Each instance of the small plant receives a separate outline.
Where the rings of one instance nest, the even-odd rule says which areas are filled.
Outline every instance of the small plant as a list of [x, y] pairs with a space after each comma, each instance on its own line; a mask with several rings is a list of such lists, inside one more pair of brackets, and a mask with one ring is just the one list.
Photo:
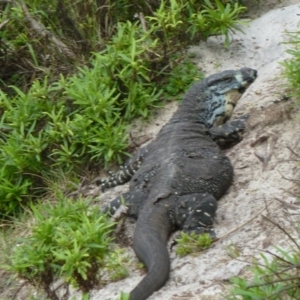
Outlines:
[[109, 255], [107, 256], [106, 265], [106, 270], [108, 271], [109, 277], [111, 281], [117, 281], [126, 278], [129, 274], [127, 266], [131, 263], [129, 257], [124, 251], [123, 249], [117, 249]]
[[55, 292], [51, 287], [54, 281], [61, 277], [68, 283], [80, 288], [84, 292], [86, 292], [99, 282], [99, 269], [106, 266], [105, 261], [109, 254], [112, 239], [110, 236], [113, 229], [114, 223], [109, 222], [105, 215], [99, 213], [98, 208], [90, 208], [88, 201], [78, 200], [74, 202], [62, 196], [56, 206], [50, 203], [44, 203], [37, 206], [32, 206], [33, 215], [35, 219], [35, 223], [32, 228], [32, 233], [27, 237], [18, 240], [11, 257], [11, 262], [7, 267], [7, 269], [14, 272], [19, 276], [35, 286], [44, 289], [50, 299], [55, 299]]
[[232, 278], [233, 288], [230, 292], [230, 296], [227, 297], [228, 300], [242, 299], [247, 300], [259, 300], [268, 299], [272, 300], [289, 299], [300, 299], [300, 290], [299, 285], [300, 271], [299, 266], [300, 262], [299, 249], [290, 251], [286, 251], [280, 248], [276, 248], [279, 254], [268, 253], [273, 256], [272, 260], [262, 253], [261, 258], [262, 262], [254, 261], [253, 265], [250, 269], [253, 277], [249, 280], [240, 277]]
[[[232, 300], [238, 299], [251, 300], [268, 299], [272, 300], [299, 299], [300, 295], [299, 281], [300, 275], [300, 248], [299, 241], [292, 236], [286, 229], [272, 220], [266, 217], [263, 217], [277, 227], [293, 242], [294, 247], [290, 249], [283, 249], [275, 246], [275, 251], [266, 251], [266, 254], [262, 253], [260, 255], [260, 259], [254, 258], [253, 265], [249, 269], [252, 274], [251, 279], [247, 279], [240, 277], [236, 277], [231, 279], [233, 286], [227, 299]], [[297, 230], [299, 234], [299, 223]]]
[[239, 25], [246, 24], [238, 19], [239, 15], [246, 11], [245, 7], [241, 6], [236, 2], [232, 4], [228, 2], [224, 4], [219, 0], [212, 1], [208, 0], [204, 0], [203, 9], [198, 12], [194, 13], [189, 19], [190, 25], [189, 30], [192, 36], [199, 32], [203, 34], [202, 38], [206, 38], [213, 35], [220, 35], [220, 34], [225, 36], [225, 41], [224, 43], [226, 47], [229, 45], [230, 39], [230, 33], [235, 31], [242, 31]]
[[130, 295], [127, 293], [121, 292], [119, 299], [120, 300], [130, 300]]
[[225, 250], [228, 255], [232, 258], [234, 259], [240, 256], [240, 251], [237, 245], [232, 243], [230, 244], [226, 246], [225, 245]]
[[191, 84], [197, 80], [199, 80], [203, 79], [204, 75], [204, 74], [198, 71], [196, 65], [190, 61], [191, 60], [186, 59], [179, 64], [173, 68], [169, 75], [167, 85], [166, 83], [165, 89], [168, 98], [174, 99], [174, 97], [181, 97], [182, 93], [186, 91]]
[[161, 0], [160, 5], [154, 13], [153, 16], [148, 16], [147, 19], [150, 22], [152, 31], [156, 34], [160, 35], [162, 33], [164, 44], [163, 48], [164, 54], [169, 52], [173, 52], [172, 45], [171, 41], [174, 40], [175, 36], [178, 36], [178, 31], [180, 27], [181, 31], [184, 26], [185, 29], [183, 18], [183, 13], [182, 13], [185, 9], [186, 4], [182, 1], [173, 0], [169, 1]]
[[186, 233], [182, 232], [181, 232], [179, 238], [175, 240], [177, 243], [176, 254], [182, 257], [188, 255], [188, 254], [202, 251], [210, 247], [212, 243], [212, 239], [209, 234], [206, 233], [199, 235], [193, 232], [190, 235]]
[[286, 52], [292, 56], [291, 58], [284, 61], [280, 64], [283, 66], [283, 77], [287, 79], [287, 84], [290, 90], [290, 92], [293, 96], [297, 97], [298, 101], [300, 98], [300, 72], [300, 31], [298, 31], [289, 34], [291, 38], [291, 41], [287, 43], [290, 44], [291, 48], [286, 51]]

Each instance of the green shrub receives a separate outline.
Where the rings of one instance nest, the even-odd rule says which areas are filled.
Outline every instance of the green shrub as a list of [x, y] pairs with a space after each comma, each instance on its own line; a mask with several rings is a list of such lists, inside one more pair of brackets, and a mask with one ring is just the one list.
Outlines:
[[294, 96], [299, 100], [300, 98], [300, 43], [300, 31], [297, 32], [291, 33], [290, 34], [291, 40], [288, 44], [292, 45], [291, 46], [286, 52], [291, 55], [291, 58], [290, 58], [286, 60], [281, 63], [283, 67], [283, 76], [287, 79], [287, 83], [290, 90], [290, 94]]
[[202, 32], [202, 38], [206, 39], [208, 37], [214, 35], [220, 35], [220, 34], [225, 36], [225, 46], [228, 46], [230, 41], [229, 37], [231, 32], [238, 31], [242, 31], [238, 25], [245, 24], [245, 23], [237, 19], [241, 13], [245, 12], [246, 8], [240, 5], [236, 2], [231, 5], [228, 1], [225, 5], [219, 0], [214, 0], [215, 4], [208, 0], [204, 0], [205, 6], [204, 4], [203, 9], [198, 12], [193, 14], [189, 20], [190, 25], [189, 30], [193, 36], [198, 32]]
[[79, 105], [82, 112], [97, 122], [105, 117], [113, 118], [115, 114], [119, 114], [126, 120], [130, 120], [134, 117], [139, 116], [147, 117], [148, 113], [148, 109], [157, 103], [160, 98], [161, 92], [157, 92], [155, 78], [158, 72], [151, 68], [152, 53], [155, 51], [156, 43], [148, 35], [141, 31], [141, 27], [128, 21], [124, 23], [117, 24], [117, 33], [112, 37], [112, 41], [107, 45], [105, 50], [99, 53], [94, 53], [91, 67], [84, 67], [79, 69], [79, 74], [68, 78], [67, 82], [62, 85], [65, 89], [65, 94], [73, 100], [73, 103]]
[[106, 265], [106, 269], [108, 273], [110, 281], [117, 281], [125, 278], [128, 277], [129, 273], [128, 271], [128, 267], [131, 263], [128, 254], [127, 255], [123, 249], [118, 249], [112, 252], [107, 256]]
[[81, 288], [85, 293], [101, 280], [101, 273], [99, 269], [112, 268], [109, 257], [113, 254], [116, 261], [114, 264], [115, 269], [122, 270], [118, 259], [119, 253], [111, 249], [111, 243], [112, 239], [111, 234], [113, 230], [114, 223], [109, 222], [105, 215], [99, 214], [98, 208], [92, 208], [87, 200], [78, 200], [75, 202], [62, 196], [56, 206], [50, 203], [43, 203], [37, 206], [31, 206], [35, 222], [32, 228], [31, 234], [26, 238], [18, 239], [11, 256], [11, 263], [6, 268], [29, 282], [34, 286], [43, 288], [50, 297], [54, 297], [51, 288], [52, 283], [59, 278], [63, 278], [65, 282]]
[[204, 74], [199, 72], [196, 67], [194, 63], [193, 63], [188, 59], [183, 60], [179, 58], [181, 62], [173, 68], [168, 77], [167, 83], [164, 88], [164, 91], [167, 98], [174, 99], [174, 97], [178, 97], [180, 99], [182, 95], [189, 87], [195, 80], [200, 80], [204, 78]]
[[[33, 61], [27, 69], [41, 77], [23, 85], [18, 83], [29, 80], [26, 76], [12, 80], [19, 85], [5, 86], [5, 92], [0, 90], [0, 183], [2, 187], [0, 194], [0, 215], [5, 216], [20, 210], [23, 204], [45, 191], [45, 177], [54, 168], [60, 169], [69, 174], [73, 172], [79, 175], [91, 164], [97, 163], [106, 167], [113, 161], [121, 163], [128, 154], [126, 150], [128, 145], [127, 134], [131, 120], [136, 117], [148, 118], [150, 109], [161, 105], [164, 90], [171, 97], [186, 90], [189, 84], [199, 77], [196, 68], [188, 61], [183, 60], [183, 55], [174, 54], [193, 41], [196, 32], [206, 37], [203, 31], [206, 27], [200, 28], [194, 19], [202, 10], [206, 25], [212, 30], [210, 34], [226, 34], [238, 24], [237, 17], [244, 10], [235, 4], [208, 1], [190, 2], [178, 0], [155, 2], [147, 5], [142, 1], [118, 1], [113, 4], [107, 3], [98, 10], [96, 1], [92, 1], [89, 6], [79, 2], [71, 2], [66, 1], [55, 1], [50, 5], [45, 2], [28, 2], [26, 7], [16, 2], [3, 4], [2, 20], [6, 25], [1, 32], [3, 36], [3, 42], [9, 49], [6, 57], [13, 58], [19, 46], [26, 58], [20, 61]], [[74, 69], [70, 55], [64, 52], [77, 49], [78, 44], [87, 42], [86, 47], [91, 50], [102, 50], [94, 53], [88, 66], [79, 67], [76, 74], [65, 76], [67, 72], [62, 70], [65, 61], [72, 64], [72, 73]], [[57, 47], [62, 47], [54, 37], [61, 37], [66, 47], [57, 52]], [[142, 8], [146, 11], [138, 20], [133, 15]], [[47, 44], [42, 33], [43, 25], [48, 31]], [[108, 23], [104, 24], [98, 16], [103, 14], [107, 16]], [[98, 37], [100, 41], [106, 40], [100, 48], [95, 44]], [[82, 19], [79, 10], [86, 12], [86, 18]], [[186, 35], [185, 30], [192, 30], [194, 34]], [[32, 28], [35, 21], [41, 26]], [[32, 32], [36, 34], [35, 39], [31, 38]], [[47, 68], [53, 64], [57, 69]], [[113, 14], [122, 11], [122, 16]], [[61, 11], [66, 12], [63, 19]]]
[[175, 240], [177, 244], [176, 250], [176, 254], [182, 257], [188, 255], [188, 254], [202, 251], [210, 247], [212, 243], [212, 239], [209, 234], [206, 233], [199, 235], [193, 232], [191, 234], [187, 234], [181, 231], [180, 236], [180, 237]]
[[[245, 9], [238, 5], [239, 1], [215, 0], [187, 1], [180, 0], [162, 1], [121, 0], [115, 1], [105, 0], [101, 1], [93, 0], [88, 2], [63, 0], [45, 1], [33, 1], [25, 0], [21, 3], [17, 1], [3, 3], [0, 7], [1, 38], [2, 52], [3, 59], [0, 63], [3, 76], [1, 85], [1, 89], [10, 90], [8, 86], [12, 84], [26, 90], [32, 84], [32, 79], [50, 76], [52, 81], [61, 74], [73, 73], [77, 66], [87, 64], [91, 52], [97, 52], [103, 50], [105, 46], [119, 30], [119, 23], [134, 22], [139, 25], [140, 30], [148, 33], [157, 41], [157, 45], [160, 50], [153, 53], [154, 60], [162, 57], [168, 60], [167, 55], [183, 49], [195, 39], [204, 39], [213, 34], [225, 34], [227, 44], [230, 30], [238, 30], [237, 26], [240, 22], [236, 19]], [[157, 70], [161, 67], [157, 64]]]
[[239, 277], [234, 278], [230, 280], [233, 284], [233, 287], [227, 299], [231, 300], [238, 299], [251, 300], [268, 299], [272, 300], [289, 299], [300, 299], [299, 278], [300, 280], [299, 266], [300, 260], [299, 249], [293, 249], [292, 251], [288, 251], [278, 248], [276, 248], [279, 254], [272, 254], [273, 258], [272, 259], [268, 258], [263, 254], [261, 254], [262, 262], [256, 260], [250, 269], [252, 274], [252, 279], [249, 280]]
[[127, 293], [121, 292], [120, 296], [119, 297], [120, 300], [130, 300], [130, 295]]

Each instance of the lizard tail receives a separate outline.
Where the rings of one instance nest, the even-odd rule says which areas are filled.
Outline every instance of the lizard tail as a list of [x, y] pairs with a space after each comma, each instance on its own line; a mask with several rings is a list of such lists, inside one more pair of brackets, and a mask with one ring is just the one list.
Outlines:
[[140, 218], [137, 223], [133, 239], [133, 248], [138, 258], [145, 264], [148, 271], [146, 276], [143, 279], [130, 293], [130, 300], [145, 300], [154, 292], [164, 286], [169, 277], [170, 269], [170, 260], [168, 251], [166, 245], [169, 231], [163, 226], [158, 226], [159, 223], [152, 227], [148, 222], [146, 227]]

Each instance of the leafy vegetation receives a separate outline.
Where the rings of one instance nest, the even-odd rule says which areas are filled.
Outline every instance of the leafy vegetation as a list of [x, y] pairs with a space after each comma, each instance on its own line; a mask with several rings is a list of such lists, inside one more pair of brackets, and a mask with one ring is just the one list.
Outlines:
[[[231, 30], [239, 30], [237, 16], [246, 9], [238, 5], [238, 1], [216, 0], [187, 1], [179, 0], [164, 1], [120, 0], [116, 1], [104, 0], [92, 0], [88, 2], [61, 0], [44, 1], [21, 0], [4, 2], [0, 5], [1, 43], [1, 58], [0, 65], [3, 74], [1, 88], [7, 90], [8, 85], [13, 84], [25, 89], [31, 85], [32, 79], [49, 76], [52, 81], [57, 79], [60, 74], [68, 74], [75, 71], [76, 66], [84, 65], [89, 62], [91, 52], [98, 52], [104, 50], [107, 44], [118, 32], [124, 23], [130, 22], [146, 35], [150, 36], [157, 44], [157, 49], [152, 53], [156, 70], [162, 69], [168, 65], [169, 55], [179, 50], [196, 39], [205, 38], [212, 34], [225, 34], [227, 41]], [[163, 62], [162, 67], [159, 62]]]
[[18, 239], [10, 258], [10, 263], [5, 267], [9, 270], [14, 272], [33, 285], [44, 289], [49, 298], [54, 299], [58, 299], [56, 293], [52, 288], [52, 284], [59, 278], [63, 278], [65, 283], [69, 283], [85, 292], [101, 281], [101, 277], [106, 269], [109, 277], [113, 280], [117, 280], [125, 277], [129, 274], [125, 266], [128, 259], [121, 250], [112, 249], [111, 243], [112, 239], [111, 234], [113, 230], [114, 223], [110, 222], [105, 215], [99, 213], [98, 207], [91, 208], [88, 201], [80, 199], [75, 202], [65, 197], [61, 197], [56, 205], [51, 204], [50, 202], [31, 207], [35, 222], [31, 228], [31, 232], [27, 237]]
[[130, 300], [129, 297], [131, 296], [129, 294], [122, 292], [121, 293], [121, 294], [119, 298], [121, 300]]
[[193, 63], [188, 59], [184, 60], [179, 64], [174, 67], [170, 73], [168, 79], [167, 78], [167, 83], [164, 89], [166, 97], [169, 98], [173, 99], [177, 97], [179, 98], [183, 92], [185, 92], [191, 83], [195, 79], [199, 80], [203, 79], [203, 74], [198, 72]]
[[256, 260], [250, 269], [253, 277], [249, 280], [239, 277], [234, 278], [231, 280], [233, 284], [233, 288], [231, 291], [231, 295], [227, 299], [231, 300], [238, 299], [251, 300], [268, 299], [272, 300], [287, 299], [299, 299], [300, 296], [299, 281], [300, 276], [299, 271], [299, 265], [300, 261], [299, 256], [299, 249], [290, 251], [284, 250], [276, 247], [278, 254], [272, 254], [273, 258], [268, 257], [261, 253], [261, 260]]
[[288, 87], [290, 88], [290, 93], [298, 99], [300, 99], [300, 86], [299, 88], [300, 80], [299, 72], [300, 70], [300, 31], [296, 32], [290, 33], [289, 34], [292, 40], [288, 43], [291, 47], [286, 51], [291, 55], [291, 59], [286, 60], [282, 62], [283, 70], [283, 75], [287, 80]]
[[106, 268], [108, 272], [110, 281], [117, 281], [125, 278], [129, 275], [128, 268], [127, 268], [131, 262], [128, 256], [123, 249], [117, 249], [107, 257], [106, 264]]
[[[22, 1], [5, 2], [0, 5], [2, 30], [1, 42], [4, 50], [1, 62], [3, 73], [0, 94], [0, 184], [2, 188], [0, 192], [0, 213], [4, 218], [21, 210], [22, 206], [44, 193], [47, 186], [45, 179], [54, 168], [59, 169], [68, 174], [82, 175], [89, 166], [97, 164], [107, 166], [111, 161], [116, 161], [120, 164], [128, 154], [128, 129], [131, 120], [136, 117], [148, 118], [150, 108], [161, 106], [163, 99], [184, 91], [195, 80], [201, 77], [195, 66], [178, 52], [195, 39], [205, 38], [212, 34], [224, 34], [228, 39], [230, 30], [239, 30], [236, 26], [240, 21], [236, 17], [245, 10], [236, 3], [223, 4], [220, 0], [212, 1], [189, 2], [178, 0], [153, 2], [135, 1], [92, 1], [88, 4], [58, 0], [50, 3], [42, 2]], [[199, 15], [204, 23], [199, 25]], [[14, 57], [23, 57], [16, 61]], [[85, 19], [81, 17], [85, 11]]]
[[179, 238], [175, 239], [175, 240], [177, 244], [176, 250], [176, 254], [182, 257], [188, 255], [188, 254], [202, 251], [210, 247], [212, 243], [212, 239], [210, 235], [206, 233], [199, 235], [197, 235], [194, 231], [190, 234], [185, 233], [182, 231]]

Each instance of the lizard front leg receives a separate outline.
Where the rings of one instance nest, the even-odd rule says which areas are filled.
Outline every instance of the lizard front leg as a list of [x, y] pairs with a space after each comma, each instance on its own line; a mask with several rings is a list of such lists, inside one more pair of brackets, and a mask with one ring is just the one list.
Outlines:
[[120, 167], [119, 171], [115, 173], [109, 172], [109, 178], [107, 179], [98, 179], [95, 181], [96, 185], [101, 186], [101, 190], [103, 191], [107, 188], [108, 188], [123, 184], [129, 181], [135, 173], [140, 167], [144, 159], [144, 158], [148, 151], [147, 147], [144, 147], [139, 150], [133, 157], [126, 162], [124, 166]]
[[209, 129], [209, 134], [214, 141], [223, 149], [233, 146], [241, 141], [246, 127], [246, 122], [249, 117], [249, 114], [246, 114], [235, 120], [226, 122], [226, 123], [222, 125], [217, 127], [213, 127]]

